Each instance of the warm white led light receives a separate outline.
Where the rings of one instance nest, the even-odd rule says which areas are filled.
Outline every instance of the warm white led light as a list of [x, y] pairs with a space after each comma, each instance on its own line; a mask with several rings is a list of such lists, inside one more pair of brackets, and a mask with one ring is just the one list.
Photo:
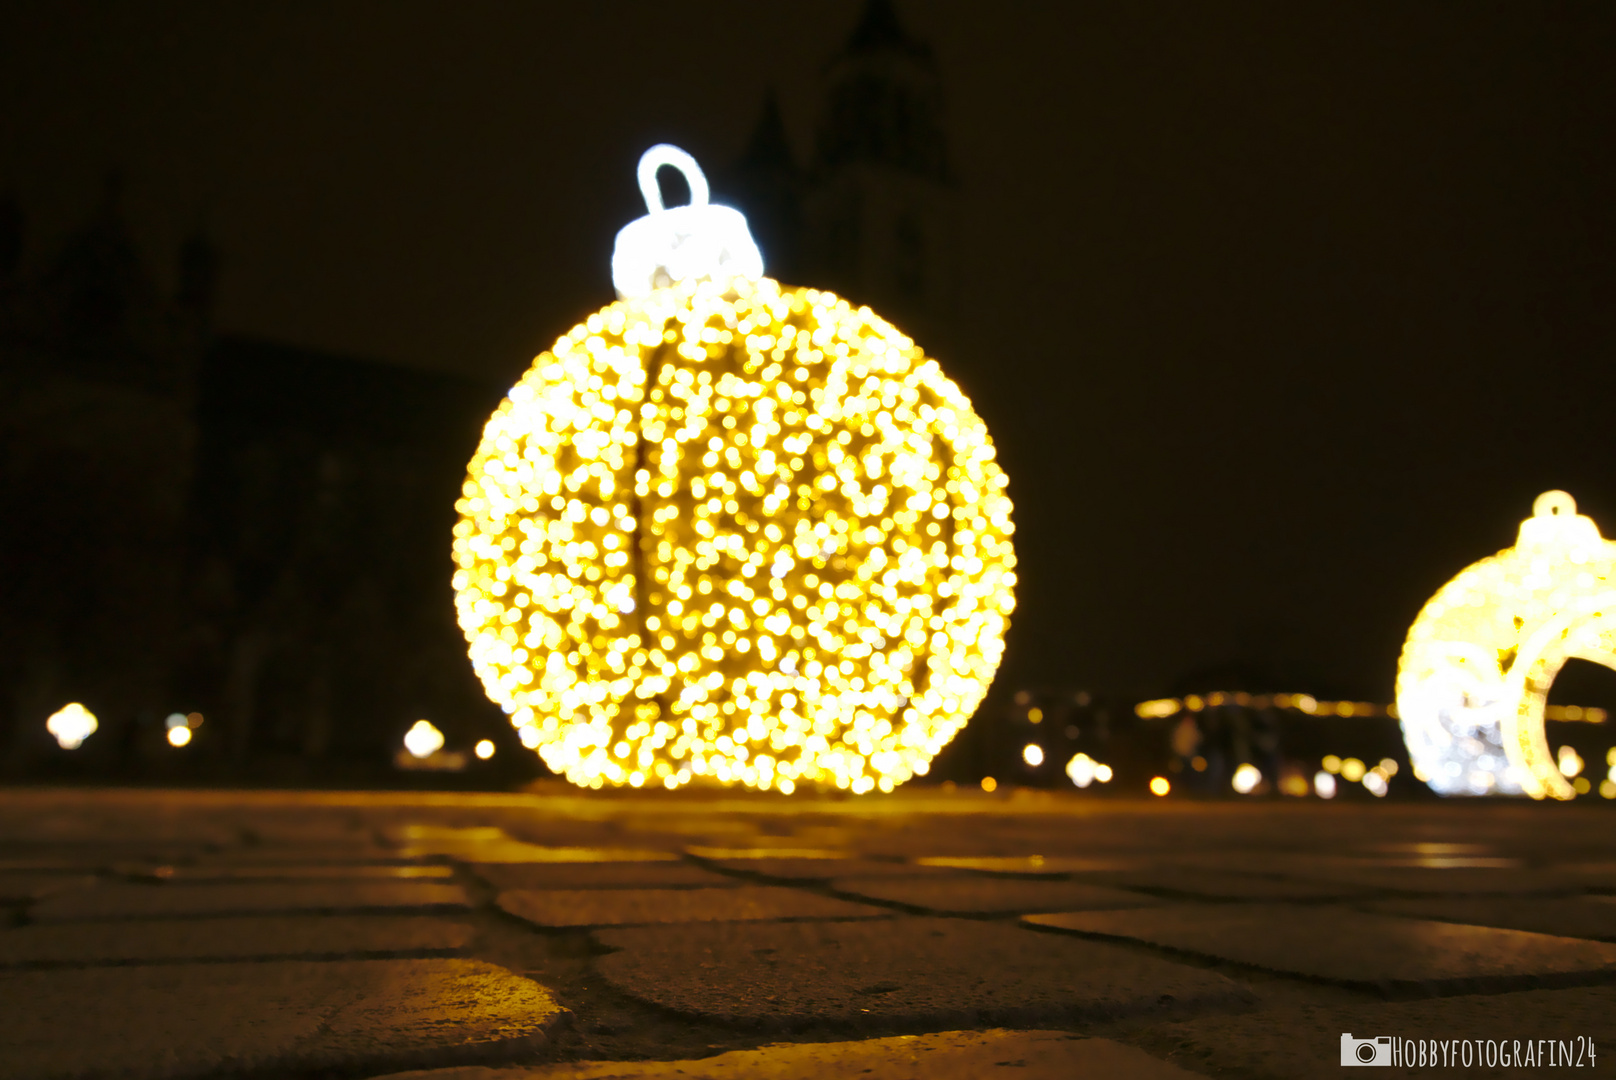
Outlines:
[[1041, 746], [1035, 743], [1029, 743], [1024, 747], [1022, 756], [1025, 763], [1029, 766], [1034, 768], [1041, 766], [1044, 760], [1044, 752]]
[[489, 759], [495, 754], [496, 748], [495, 744], [490, 740], [485, 739], [479, 741], [475, 744], [474, 751], [475, 755], [480, 759], [485, 760]]
[[87, 738], [97, 730], [98, 724], [96, 717], [79, 703], [70, 703], [49, 717], [46, 722], [47, 731], [55, 738], [61, 748], [69, 750], [77, 749]]
[[1576, 513], [1572, 497], [1553, 490], [1536, 499], [1533, 516], [1522, 523], [1516, 545], [1463, 570], [1428, 602], [1411, 628], [1399, 665], [1397, 702], [1405, 738], [1417, 773], [1437, 792], [1450, 795], [1517, 794], [1568, 799], [1577, 794], [1547, 744], [1544, 727], [1547, 691], [1567, 658], [1581, 658], [1616, 669], [1616, 544], [1604, 539], [1590, 518]]
[[1316, 772], [1313, 781], [1313, 788], [1318, 797], [1325, 799], [1333, 799], [1337, 792], [1337, 784], [1335, 776], [1327, 771], [1321, 770]]
[[187, 746], [192, 740], [192, 732], [190, 728], [184, 725], [168, 728], [166, 738], [170, 745], [177, 748]]
[[[706, 281], [725, 283], [736, 277], [755, 281], [764, 275], [763, 261], [742, 214], [733, 208], [709, 204], [709, 185], [694, 158], [678, 147], [660, 143], [643, 153], [638, 166], [638, 181], [649, 212], [619, 231], [612, 258], [613, 283], [621, 299], [645, 297], [661, 288], [682, 283]], [[667, 165], [683, 173], [692, 194], [689, 206], [665, 208], [656, 178], [657, 170]]]
[[1071, 758], [1065, 768], [1066, 774], [1078, 788], [1087, 788], [1093, 782], [1107, 783], [1112, 779], [1113, 771], [1109, 765], [1097, 762], [1085, 753], [1080, 752]]
[[424, 759], [441, 750], [445, 743], [443, 733], [427, 720], [422, 719], [417, 721], [405, 735], [403, 740], [406, 750], [414, 757]]
[[1262, 773], [1257, 767], [1249, 763], [1242, 763], [1235, 771], [1231, 779], [1231, 786], [1237, 793], [1243, 795], [1251, 793], [1262, 780]]

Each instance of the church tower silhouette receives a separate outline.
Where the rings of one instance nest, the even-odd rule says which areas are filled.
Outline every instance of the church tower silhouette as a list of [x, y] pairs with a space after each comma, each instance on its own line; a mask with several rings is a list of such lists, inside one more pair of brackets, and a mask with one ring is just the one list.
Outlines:
[[797, 166], [773, 92], [766, 97], [758, 123], [741, 156], [722, 179], [723, 196], [744, 211], [753, 224], [770, 276], [789, 283], [829, 288], [857, 304], [867, 304], [929, 348], [948, 337], [954, 285], [953, 186], [944, 131], [941, 81], [930, 46], [907, 33], [891, 0], [868, 0], [854, 29], [825, 69], [826, 94], [807, 169]]

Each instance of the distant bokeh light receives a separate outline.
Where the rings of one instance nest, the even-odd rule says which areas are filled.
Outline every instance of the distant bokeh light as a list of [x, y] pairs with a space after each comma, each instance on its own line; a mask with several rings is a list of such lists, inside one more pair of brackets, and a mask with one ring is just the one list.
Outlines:
[[98, 720], [80, 703], [70, 703], [49, 717], [46, 722], [46, 728], [62, 749], [71, 750], [77, 749], [98, 727]]
[[405, 748], [409, 754], [418, 759], [428, 758], [443, 748], [445, 741], [444, 734], [428, 720], [420, 719], [406, 733], [403, 740]]

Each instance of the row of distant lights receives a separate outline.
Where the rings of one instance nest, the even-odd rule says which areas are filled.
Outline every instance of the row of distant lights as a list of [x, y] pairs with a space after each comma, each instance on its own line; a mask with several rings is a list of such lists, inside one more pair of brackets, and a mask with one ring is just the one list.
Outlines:
[[[1066, 774], [1078, 788], [1088, 788], [1093, 782], [1107, 783], [1112, 779], [1113, 771], [1109, 765], [1098, 762], [1085, 753], [1080, 752], [1069, 760], [1064, 770]], [[1045, 762], [1045, 752], [1038, 743], [1028, 743], [1023, 749], [1022, 756], [1024, 761], [1029, 767], [1036, 768]]]
[[[1562, 775], [1573, 782], [1573, 789], [1580, 795], [1589, 793], [1592, 789], [1592, 782], [1589, 778], [1581, 775], [1587, 764], [1572, 746], [1566, 745], [1560, 747], [1557, 753], [1557, 766]], [[1607, 750], [1605, 761], [1608, 768], [1606, 776], [1599, 784], [1598, 792], [1604, 799], [1616, 799], [1616, 745]]]
[[[1368, 702], [1340, 701], [1321, 701], [1308, 694], [1292, 694], [1254, 695], [1243, 692], [1215, 692], [1204, 695], [1188, 695], [1182, 698], [1155, 699], [1141, 702], [1135, 706], [1135, 714], [1142, 719], [1157, 719], [1173, 716], [1181, 712], [1198, 713], [1206, 709], [1231, 705], [1261, 709], [1265, 708], [1294, 709], [1308, 715], [1350, 717], [1370, 717], [1383, 716], [1398, 720], [1399, 716], [1395, 703], [1383, 705]], [[1544, 711], [1547, 720], [1605, 723], [1609, 713], [1603, 708], [1571, 705], [1548, 705]]]
[[[403, 738], [404, 749], [413, 757], [422, 760], [428, 759], [442, 750], [446, 742], [444, 734], [428, 720], [422, 719], [417, 721], [406, 733]], [[496, 748], [492, 740], [484, 739], [477, 742], [474, 747], [474, 753], [479, 759], [486, 760], [494, 756]]]
[[[76, 701], [65, 706], [47, 719], [46, 728], [63, 750], [77, 750], [99, 727], [96, 716]], [[408, 753], [419, 759], [429, 758], [443, 748], [445, 741], [444, 734], [429, 721], [423, 719], [416, 722], [404, 736], [404, 746]], [[189, 745], [204, 719], [200, 712], [172, 713], [165, 719], [166, 739], [172, 747], [179, 748]], [[475, 744], [474, 752], [479, 759], [487, 760], [494, 755], [496, 747], [492, 740], [484, 739]]]
[[[76, 750], [99, 728], [98, 720], [84, 705], [74, 702], [65, 706], [47, 719], [45, 727], [63, 750]], [[200, 727], [204, 719], [201, 713], [193, 712], [188, 714], [172, 713], [165, 719], [166, 739], [172, 747], [181, 748], [190, 744], [195, 730]]]

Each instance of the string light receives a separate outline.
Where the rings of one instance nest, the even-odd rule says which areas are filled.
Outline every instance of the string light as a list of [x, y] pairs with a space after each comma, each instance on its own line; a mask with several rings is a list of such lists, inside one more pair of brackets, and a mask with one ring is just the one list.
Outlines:
[[1551, 491], [1537, 497], [1532, 516], [1522, 523], [1515, 546], [1470, 566], [1442, 588], [1425, 606], [1410, 629], [1399, 664], [1397, 696], [1405, 739], [1416, 771], [1438, 793], [1453, 795], [1512, 794], [1569, 799], [1578, 793], [1548, 746], [1543, 723], [1550, 715], [1544, 697], [1566, 659], [1579, 658], [1616, 668], [1616, 544], [1604, 540], [1592, 519], [1576, 513], [1574, 499], [1563, 491]]
[[[1336, 717], [1387, 717], [1398, 720], [1399, 714], [1396, 704], [1377, 704], [1372, 702], [1319, 700], [1307, 694], [1253, 694], [1230, 692], [1214, 692], [1204, 695], [1189, 695], [1184, 698], [1166, 698], [1143, 701], [1135, 705], [1135, 714], [1142, 719], [1161, 719], [1184, 713], [1199, 713], [1208, 709], [1233, 705], [1258, 709], [1275, 708], [1323, 718]], [[1609, 712], [1603, 708], [1572, 705], [1546, 705], [1545, 720], [1603, 724], [1609, 720]]]
[[474, 752], [477, 757], [482, 760], [488, 760], [494, 756], [496, 749], [495, 744], [490, 740], [485, 739], [477, 742], [474, 748]]
[[541, 354], [486, 425], [459, 504], [454, 547], [458, 617], [484, 688], [551, 769], [582, 785], [679, 786], [699, 779], [790, 792], [799, 784], [883, 792], [920, 773], [979, 706], [999, 662], [1016, 580], [1009, 501], [988, 433], [963, 394], [914, 344], [882, 319], [827, 292], [786, 287], [769, 279], [687, 267], [678, 282], [604, 307]]
[[1153, 795], [1160, 797], [1165, 797], [1171, 791], [1171, 785], [1167, 778], [1160, 776], [1154, 776], [1149, 783], [1149, 789]]

